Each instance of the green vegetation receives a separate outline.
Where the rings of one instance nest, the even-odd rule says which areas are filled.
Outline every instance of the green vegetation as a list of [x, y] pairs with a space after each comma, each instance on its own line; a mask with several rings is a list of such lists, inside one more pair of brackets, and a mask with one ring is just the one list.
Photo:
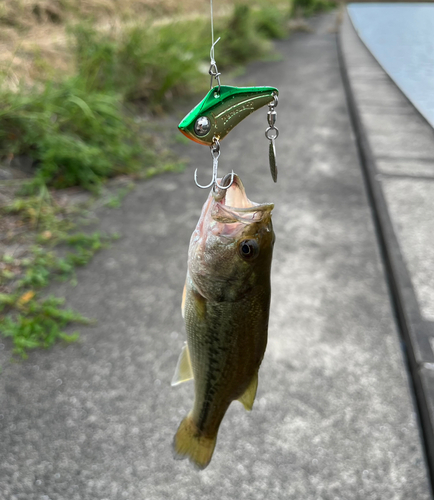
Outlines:
[[270, 50], [270, 45], [265, 43], [266, 39], [262, 32], [258, 30], [258, 25], [263, 26], [263, 24], [258, 22], [262, 13], [266, 14], [266, 9], [263, 11], [258, 11], [256, 16], [252, 16], [252, 8], [247, 4], [241, 3], [235, 5], [233, 14], [224, 24], [221, 29], [221, 40], [216, 47], [217, 61], [222, 68], [242, 64], [254, 59], [262, 58]]
[[[27, 187], [39, 187], [49, 185], [59, 188], [79, 185], [87, 189], [93, 189], [104, 179], [118, 174], [131, 172], [155, 164], [156, 156], [151, 147], [146, 148], [139, 143], [137, 129], [132, 121], [121, 112], [120, 100], [116, 94], [107, 92], [88, 91], [80, 78], [65, 80], [59, 83], [49, 82], [42, 90], [34, 89], [30, 92], [14, 92], [5, 90], [1, 93], [0, 116], [0, 151], [10, 154], [30, 156], [37, 165], [36, 176]], [[146, 143], [151, 144], [149, 139], [140, 137]]]
[[[14, 345], [13, 353], [19, 355], [23, 358], [27, 358], [27, 351], [36, 348], [47, 348], [52, 346], [56, 341], [61, 340], [70, 343], [78, 340], [78, 333], [68, 335], [61, 331], [66, 325], [73, 322], [78, 323], [87, 324], [88, 320], [72, 310], [58, 308], [64, 303], [64, 299], [55, 298], [51, 296], [44, 300], [27, 299], [30, 295], [23, 294], [23, 296], [12, 304], [16, 309], [20, 311], [15, 317], [7, 316], [0, 322], [3, 337], [12, 337]], [[0, 295], [0, 308], [10, 304], [10, 296], [4, 296]]]
[[266, 39], [282, 39], [288, 36], [288, 19], [289, 17], [288, 12], [281, 12], [283, 11], [272, 4], [257, 11], [253, 10], [252, 13], [253, 21], [256, 31]]
[[107, 246], [116, 235], [103, 235], [97, 232], [90, 234], [74, 231], [78, 225], [72, 219], [86, 214], [83, 208], [61, 208], [45, 189], [41, 187], [41, 193], [37, 196], [18, 198], [12, 203], [2, 208], [0, 213], [1, 217], [14, 216], [29, 230], [33, 230], [33, 234], [24, 236], [24, 240], [20, 241], [23, 246], [27, 245], [27, 250], [16, 257], [5, 253], [0, 262], [0, 330], [3, 336], [12, 338], [14, 346], [13, 353], [26, 358], [26, 350], [38, 347], [50, 347], [56, 340], [73, 341], [78, 340], [78, 334], [67, 335], [63, 330], [68, 323], [89, 323], [90, 321], [74, 311], [61, 308], [65, 300], [41, 295], [41, 290], [50, 284], [53, 279], [62, 280], [70, 279], [75, 284], [75, 269], [88, 263], [97, 251]]
[[133, 183], [129, 183], [126, 187], [119, 189], [117, 193], [113, 195], [106, 201], [105, 206], [112, 208], [119, 208], [121, 205], [123, 199], [131, 190], [135, 188], [135, 184]]
[[292, 15], [305, 16], [309, 16], [314, 14], [318, 12], [329, 10], [337, 6], [337, 2], [333, 0], [292, 0]]
[[86, 82], [86, 86], [89, 91], [119, 92], [124, 101], [142, 101], [152, 111], [159, 111], [176, 96], [188, 94], [197, 90], [203, 78], [199, 70], [198, 63], [206, 58], [208, 50], [200, 41], [200, 34], [203, 28], [203, 21], [194, 22], [177, 22], [166, 26], [152, 27], [135, 26], [126, 28], [120, 33], [112, 31], [104, 32], [98, 31], [90, 24], [77, 24], [71, 31], [74, 41], [76, 65], [79, 76]]

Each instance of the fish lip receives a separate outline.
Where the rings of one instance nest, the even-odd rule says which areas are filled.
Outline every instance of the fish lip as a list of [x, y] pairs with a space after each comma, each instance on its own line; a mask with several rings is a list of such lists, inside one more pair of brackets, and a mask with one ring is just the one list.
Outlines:
[[[231, 186], [227, 189], [222, 189], [215, 185], [212, 192], [215, 203], [212, 212], [212, 217], [216, 220], [227, 219], [227, 223], [232, 218], [236, 221], [247, 223], [255, 221], [258, 222], [271, 213], [274, 207], [274, 203], [259, 203], [253, 202], [247, 198], [243, 184], [240, 178], [237, 174], [233, 174], [233, 181]], [[218, 179], [219, 184], [225, 186], [229, 181], [232, 174], [228, 174], [222, 179]]]

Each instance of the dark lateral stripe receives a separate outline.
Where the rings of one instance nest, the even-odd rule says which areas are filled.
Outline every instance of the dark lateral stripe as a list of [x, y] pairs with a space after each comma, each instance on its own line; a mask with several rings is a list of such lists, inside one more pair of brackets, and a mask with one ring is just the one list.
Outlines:
[[225, 355], [227, 348], [222, 347], [221, 342], [228, 338], [225, 334], [223, 339], [222, 336], [222, 320], [216, 315], [212, 314], [208, 321], [214, 326], [207, 330], [207, 345], [206, 362], [207, 368], [205, 377], [206, 381], [203, 397], [203, 401], [197, 425], [201, 431], [205, 428], [214, 402], [214, 398], [218, 390], [216, 374], [220, 371], [216, 369], [220, 365], [219, 358]]

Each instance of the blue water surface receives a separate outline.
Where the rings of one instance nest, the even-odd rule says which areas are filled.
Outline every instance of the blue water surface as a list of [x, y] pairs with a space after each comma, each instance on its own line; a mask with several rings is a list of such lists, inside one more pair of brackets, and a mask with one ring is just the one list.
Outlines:
[[379, 4], [359, 4], [355, 3], [348, 6], [348, 11], [353, 24], [362, 40], [380, 64], [408, 98], [434, 128], [434, 4], [423, 3]]

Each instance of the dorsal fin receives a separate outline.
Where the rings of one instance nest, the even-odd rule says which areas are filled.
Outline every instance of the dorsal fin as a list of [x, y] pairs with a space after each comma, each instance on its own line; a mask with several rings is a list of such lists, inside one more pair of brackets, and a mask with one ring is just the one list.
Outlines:
[[175, 386], [181, 383], [185, 382], [194, 378], [191, 363], [189, 351], [187, 342], [183, 347], [180, 355], [178, 360], [174, 375], [171, 382], [171, 386]]

